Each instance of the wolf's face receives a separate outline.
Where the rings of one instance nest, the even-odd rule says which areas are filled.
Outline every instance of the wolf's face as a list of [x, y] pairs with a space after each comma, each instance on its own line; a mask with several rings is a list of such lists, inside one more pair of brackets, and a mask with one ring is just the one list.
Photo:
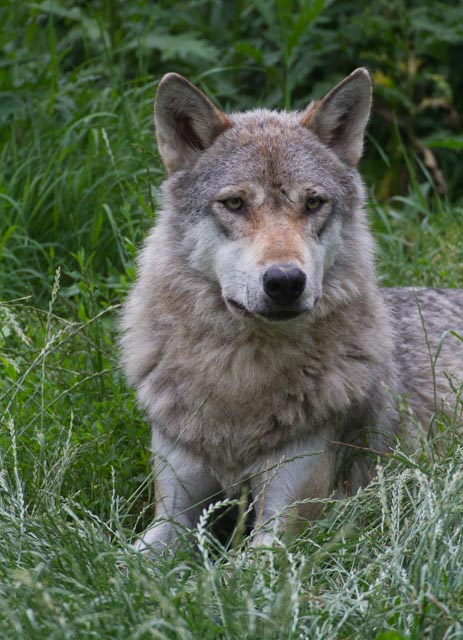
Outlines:
[[363, 132], [370, 108], [370, 85], [367, 73], [360, 69], [334, 89], [323, 101], [310, 106], [305, 113], [281, 113], [258, 110], [228, 117], [217, 110], [207, 98], [179, 76], [169, 75], [159, 87], [155, 110], [159, 147], [171, 176], [167, 183], [167, 193], [171, 211], [175, 211], [177, 235], [191, 268], [219, 286], [224, 302], [232, 314], [242, 317], [259, 317], [268, 320], [288, 320], [313, 310], [323, 293], [324, 276], [333, 264], [343, 237], [343, 230], [362, 201], [362, 188], [355, 166], [361, 152]]

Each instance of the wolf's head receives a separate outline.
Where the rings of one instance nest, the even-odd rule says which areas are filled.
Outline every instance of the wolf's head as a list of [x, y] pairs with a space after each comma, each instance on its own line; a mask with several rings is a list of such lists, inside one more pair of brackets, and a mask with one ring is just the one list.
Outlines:
[[367, 70], [357, 69], [319, 101], [310, 104], [305, 111], [288, 113], [263, 110], [227, 115], [216, 108], [208, 98], [181, 76], [168, 73], [159, 84], [155, 105], [155, 123], [160, 154], [170, 175], [165, 187], [167, 223], [175, 230], [175, 240], [191, 269], [219, 287], [224, 303], [232, 314], [242, 317], [259, 317], [269, 320], [287, 320], [312, 311], [334, 285], [341, 291], [336, 265], [345, 259], [356, 260], [350, 229], [355, 224], [363, 203], [363, 188], [356, 166], [362, 151], [364, 130], [368, 120], [371, 102], [371, 85]]

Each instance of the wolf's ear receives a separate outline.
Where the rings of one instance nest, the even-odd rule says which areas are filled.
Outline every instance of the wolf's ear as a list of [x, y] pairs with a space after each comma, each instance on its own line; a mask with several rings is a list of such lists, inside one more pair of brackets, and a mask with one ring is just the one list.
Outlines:
[[312, 131], [343, 160], [349, 164], [355, 166], [359, 160], [362, 152], [364, 131], [369, 118], [372, 99], [372, 90], [370, 78], [367, 69], [359, 68], [334, 87], [323, 99], [308, 107], [302, 118], [302, 124]]
[[218, 109], [214, 105], [206, 96], [183, 77], [175, 73], [169, 73], [163, 77], [158, 87], [154, 108], [154, 117], [159, 151], [164, 164], [169, 174], [192, 163], [199, 153], [211, 145], [217, 136], [232, 125], [228, 117]]

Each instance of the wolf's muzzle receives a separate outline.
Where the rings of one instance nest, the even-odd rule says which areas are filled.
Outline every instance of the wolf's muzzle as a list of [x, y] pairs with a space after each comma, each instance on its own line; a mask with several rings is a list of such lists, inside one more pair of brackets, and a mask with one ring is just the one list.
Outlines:
[[306, 283], [306, 276], [304, 272], [294, 264], [288, 263], [272, 264], [264, 273], [263, 278], [263, 287], [266, 294], [273, 302], [280, 306], [285, 307], [290, 305], [297, 301], [304, 291]]

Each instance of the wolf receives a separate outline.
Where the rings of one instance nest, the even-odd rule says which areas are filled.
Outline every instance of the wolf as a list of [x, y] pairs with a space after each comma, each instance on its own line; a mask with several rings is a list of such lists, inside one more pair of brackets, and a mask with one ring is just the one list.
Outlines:
[[222, 492], [233, 496], [246, 484], [254, 503], [255, 529], [250, 545], [269, 544], [275, 529], [284, 531], [319, 516], [323, 499], [357, 491], [373, 477], [377, 455], [389, 451], [402, 427], [418, 441], [417, 426], [427, 428], [435, 410], [460, 406], [458, 387], [463, 371], [462, 325], [463, 291], [419, 288], [379, 289], [375, 260], [375, 246], [365, 209], [365, 190], [357, 168], [373, 96], [368, 70], [359, 68], [303, 111], [284, 112], [259, 109], [227, 115], [180, 74], [168, 73], [158, 85], [154, 113], [159, 152], [169, 175], [162, 186], [163, 206], [139, 256], [137, 279], [123, 309], [121, 346], [124, 368], [152, 424], [156, 506], [155, 521], [135, 545], [140, 551], [174, 549], [185, 532], [194, 528], [203, 509]]

